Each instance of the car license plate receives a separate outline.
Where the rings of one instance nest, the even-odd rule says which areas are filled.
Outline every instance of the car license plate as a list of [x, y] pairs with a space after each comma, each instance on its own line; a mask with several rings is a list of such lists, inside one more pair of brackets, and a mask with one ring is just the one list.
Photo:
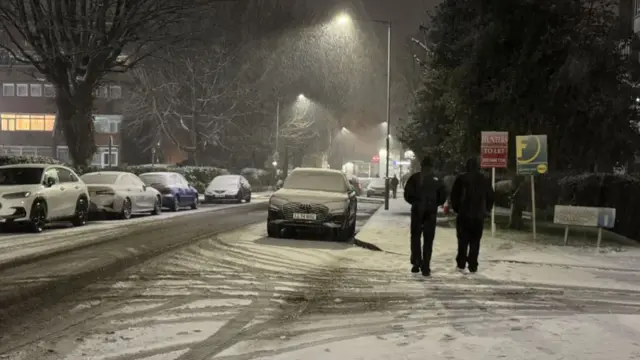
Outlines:
[[314, 214], [298, 213], [294, 213], [293, 215], [293, 219], [298, 220], [316, 220], [318, 215]]

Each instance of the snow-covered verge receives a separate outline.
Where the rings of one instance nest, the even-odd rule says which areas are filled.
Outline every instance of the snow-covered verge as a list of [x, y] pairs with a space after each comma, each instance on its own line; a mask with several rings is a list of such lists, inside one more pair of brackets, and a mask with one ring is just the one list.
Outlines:
[[[131, 227], [148, 226], [152, 223], [178, 217], [208, 212], [219, 211], [238, 206], [244, 206], [244, 204], [226, 204], [214, 207], [205, 207], [195, 210], [187, 210], [176, 212], [166, 212], [156, 216], [145, 216], [137, 217], [127, 220], [93, 221], [82, 227], [72, 227], [52, 229], [39, 234], [1, 234], [0, 239], [0, 265], [12, 262], [19, 258], [22, 259], [39, 256], [54, 251], [65, 250], [93, 243], [131, 230]], [[263, 202], [267, 200], [263, 198], [254, 202]]]

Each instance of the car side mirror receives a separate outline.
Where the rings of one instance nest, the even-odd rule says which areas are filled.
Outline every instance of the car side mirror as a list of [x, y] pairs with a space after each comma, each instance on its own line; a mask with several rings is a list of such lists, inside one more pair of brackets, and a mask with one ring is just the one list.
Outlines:
[[56, 181], [54, 177], [53, 177], [50, 176], [45, 179], [44, 184], [45, 186], [50, 187], [56, 184]]

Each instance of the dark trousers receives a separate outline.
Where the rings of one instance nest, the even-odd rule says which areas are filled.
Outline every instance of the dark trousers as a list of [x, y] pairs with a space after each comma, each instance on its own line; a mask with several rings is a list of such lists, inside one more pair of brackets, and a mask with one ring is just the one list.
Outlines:
[[[430, 269], [430, 264], [436, 227], [436, 213], [426, 213], [413, 210], [411, 214], [411, 264], [421, 266], [423, 270]], [[421, 236], [424, 240], [424, 245], [422, 245]]]
[[393, 198], [396, 199], [397, 197], [397, 187], [393, 187], [392, 191], [393, 195]]
[[458, 268], [464, 269], [468, 265], [469, 271], [476, 271], [478, 267], [478, 259], [484, 224], [484, 219], [464, 217], [462, 216], [458, 216], [456, 222], [456, 226], [458, 242], [458, 251], [456, 259]]

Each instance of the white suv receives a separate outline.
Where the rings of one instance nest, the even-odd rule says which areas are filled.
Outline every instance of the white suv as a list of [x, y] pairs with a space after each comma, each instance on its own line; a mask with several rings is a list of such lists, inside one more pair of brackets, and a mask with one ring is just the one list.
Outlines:
[[60, 165], [40, 164], [20, 164], [14, 165], [0, 166], [0, 222], [7, 224], [26, 224], [32, 232], [43, 232], [46, 222], [56, 220], [69, 220], [77, 227], [86, 224], [88, 218], [89, 196], [86, 186], [72, 169]]
[[285, 181], [282, 188], [272, 195], [269, 202], [267, 229], [269, 237], [280, 237], [283, 229], [290, 228], [305, 228], [330, 229], [333, 233], [334, 240], [347, 241], [354, 235], [356, 227], [357, 199], [355, 190], [342, 172], [336, 170], [309, 168], [297, 168], [291, 172]]

